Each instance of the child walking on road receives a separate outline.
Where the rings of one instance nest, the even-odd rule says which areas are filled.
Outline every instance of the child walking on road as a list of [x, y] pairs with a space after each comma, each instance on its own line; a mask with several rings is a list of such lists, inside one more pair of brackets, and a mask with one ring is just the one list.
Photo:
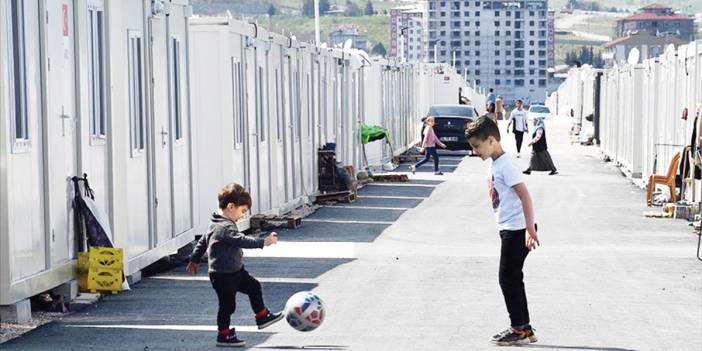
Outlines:
[[197, 273], [199, 263], [205, 252], [208, 252], [208, 269], [210, 281], [217, 295], [219, 306], [217, 317], [218, 330], [217, 341], [217, 346], [243, 347], [245, 342], [237, 338], [235, 330], [230, 328], [231, 316], [235, 310], [236, 293], [240, 292], [248, 295], [254, 313], [258, 329], [263, 329], [282, 319], [283, 313], [272, 313], [264, 306], [261, 284], [244, 269], [243, 260], [243, 248], [261, 248], [278, 243], [277, 234], [274, 232], [264, 239], [251, 237], [239, 232], [235, 222], [241, 219], [252, 206], [250, 194], [239, 184], [229, 183], [218, 193], [219, 211], [212, 215], [211, 223], [207, 233], [201, 237], [190, 257], [190, 261], [187, 267], [187, 271], [193, 274]]
[[435, 122], [435, 118], [432, 116], [428, 116], [425, 121], [425, 128], [423, 141], [421, 150], [425, 151], [425, 157], [417, 163], [409, 167], [413, 175], [416, 171], [416, 169], [428, 161], [430, 156], [433, 157], [434, 167], [434, 175], [444, 175], [439, 169], [439, 157], [436, 148], [437, 145], [442, 148], [446, 148], [446, 145], [441, 142], [436, 135], [433, 129]]
[[489, 118], [484, 116], [471, 123], [466, 131], [466, 137], [473, 149], [483, 160], [492, 159], [488, 175], [489, 195], [496, 218], [501, 239], [501, 250], [499, 272], [499, 282], [510, 318], [511, 327], [493, 336], [490, 340], [495, 344], [504, 346], [529, 344], [538, 341], [530, 324], [529, 314], [523, 279], [523, 267], [527, 254], [540, 244], [537, 234], [531, 198], [515, 160], [505, 153], [501, 145], [498, 126]]

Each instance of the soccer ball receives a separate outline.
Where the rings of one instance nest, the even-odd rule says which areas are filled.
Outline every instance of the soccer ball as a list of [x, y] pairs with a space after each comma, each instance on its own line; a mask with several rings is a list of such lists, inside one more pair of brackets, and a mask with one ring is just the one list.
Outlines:
[[299, 331], [307, 332], [315, 329], [321, 325], [325, 317], [325, 310], [323, 302], [317, 295], [309, 291], [303, 291], [295, 294], [288, 299], [285, 308], [286, 320], [290, 326]]

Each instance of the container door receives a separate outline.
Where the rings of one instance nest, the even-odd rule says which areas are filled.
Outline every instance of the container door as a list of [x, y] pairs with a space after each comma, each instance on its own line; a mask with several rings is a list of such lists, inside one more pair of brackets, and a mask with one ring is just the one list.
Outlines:
[[49, 177], [46, 181], [48, 185], [51, 263], [59, 263], [75, 257], [76, 245], [73, 223], [72, 200], [73, 196], [70, 178], [78, 173], [76, 167], [77, 162], [75, 86], [75, 57], [74, 4], [72, 0], [48, 1], [45, 4], [46, 13], [45, 40], [44, 45], [46, 56], [46, 83], [47, 115], [45, 119], [47, 143], [46, 163]]

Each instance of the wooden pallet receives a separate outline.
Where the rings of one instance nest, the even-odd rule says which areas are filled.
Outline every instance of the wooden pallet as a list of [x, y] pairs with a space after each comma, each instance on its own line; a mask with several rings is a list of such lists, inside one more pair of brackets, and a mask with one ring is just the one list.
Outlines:
[[259, 215], [253, 216], [250, 220], [250, 225], [252, 229], [263, 229], [269, 227], [286, 227], [290, 229], [296, 229], [302, 225], [302, 216], [298, 214], [288, 214], [283, 216], [263, 215]]
[[378, 182], [409, 182], [409, 178], [407, 174], [378, 174], [372, 176], [373, 181]]
[[413, 162], [411, 163], [417, 162], [425, 157], [421, 154], [413, 154], [411, 155], [400, 155], [398, 158], [397, 156], [398, 160], [399, 163], [404, 162]]
[[340, 191], [342, 192], [337, 192], [317, 193], [315, 203], [331, 202], [331, 201], [347, 203], [351, 203], [355, 201], [357, 197], [356, 191]]

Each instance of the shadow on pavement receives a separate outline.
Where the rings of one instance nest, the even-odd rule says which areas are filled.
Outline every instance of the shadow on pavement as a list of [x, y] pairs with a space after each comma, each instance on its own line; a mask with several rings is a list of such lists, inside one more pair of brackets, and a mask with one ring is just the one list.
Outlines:
[[547, 349], [570, 350], [587, 350], [610, 351], [638, 351], [634, 349], [630, 349], [611, 347], [598, 347], [576, 346], [553, 345], [533, 344], [521, 346], [527, 348], [538, 348]]
[[[217, 299], [209, 281], [206, 262], [199, 265], [199, 273], [193, 276], [186, 273], [184, 265], [146, 279], [133, 286], [131, 291], [112, 296], [106, 296], [101, 302], [82, 311], [67, 315], [62, 320], [45, 325], [0, 346], [0, 350], [45, 350], [52, 345], [61, 345], [61, 350], [171, 350], [180, 349], [215, 350]], [[330, 258], [302, 258], [250, 257], [245, 259], [246, 269], [262, 283], [266, 305], [272, 310], [278, 311], [283, 309], [288, 298], [296, 292], [313, 290], [318, 285], [314, 279], [339, 266], [354, 261], [354, 259]], [[258, 345], [266, 341], [273, 333], [257, 330], [247, 295], [237, 294], [237, 309], [232, 318], [232, 326], [240, 327], [238, 333], [248, 346]]]

